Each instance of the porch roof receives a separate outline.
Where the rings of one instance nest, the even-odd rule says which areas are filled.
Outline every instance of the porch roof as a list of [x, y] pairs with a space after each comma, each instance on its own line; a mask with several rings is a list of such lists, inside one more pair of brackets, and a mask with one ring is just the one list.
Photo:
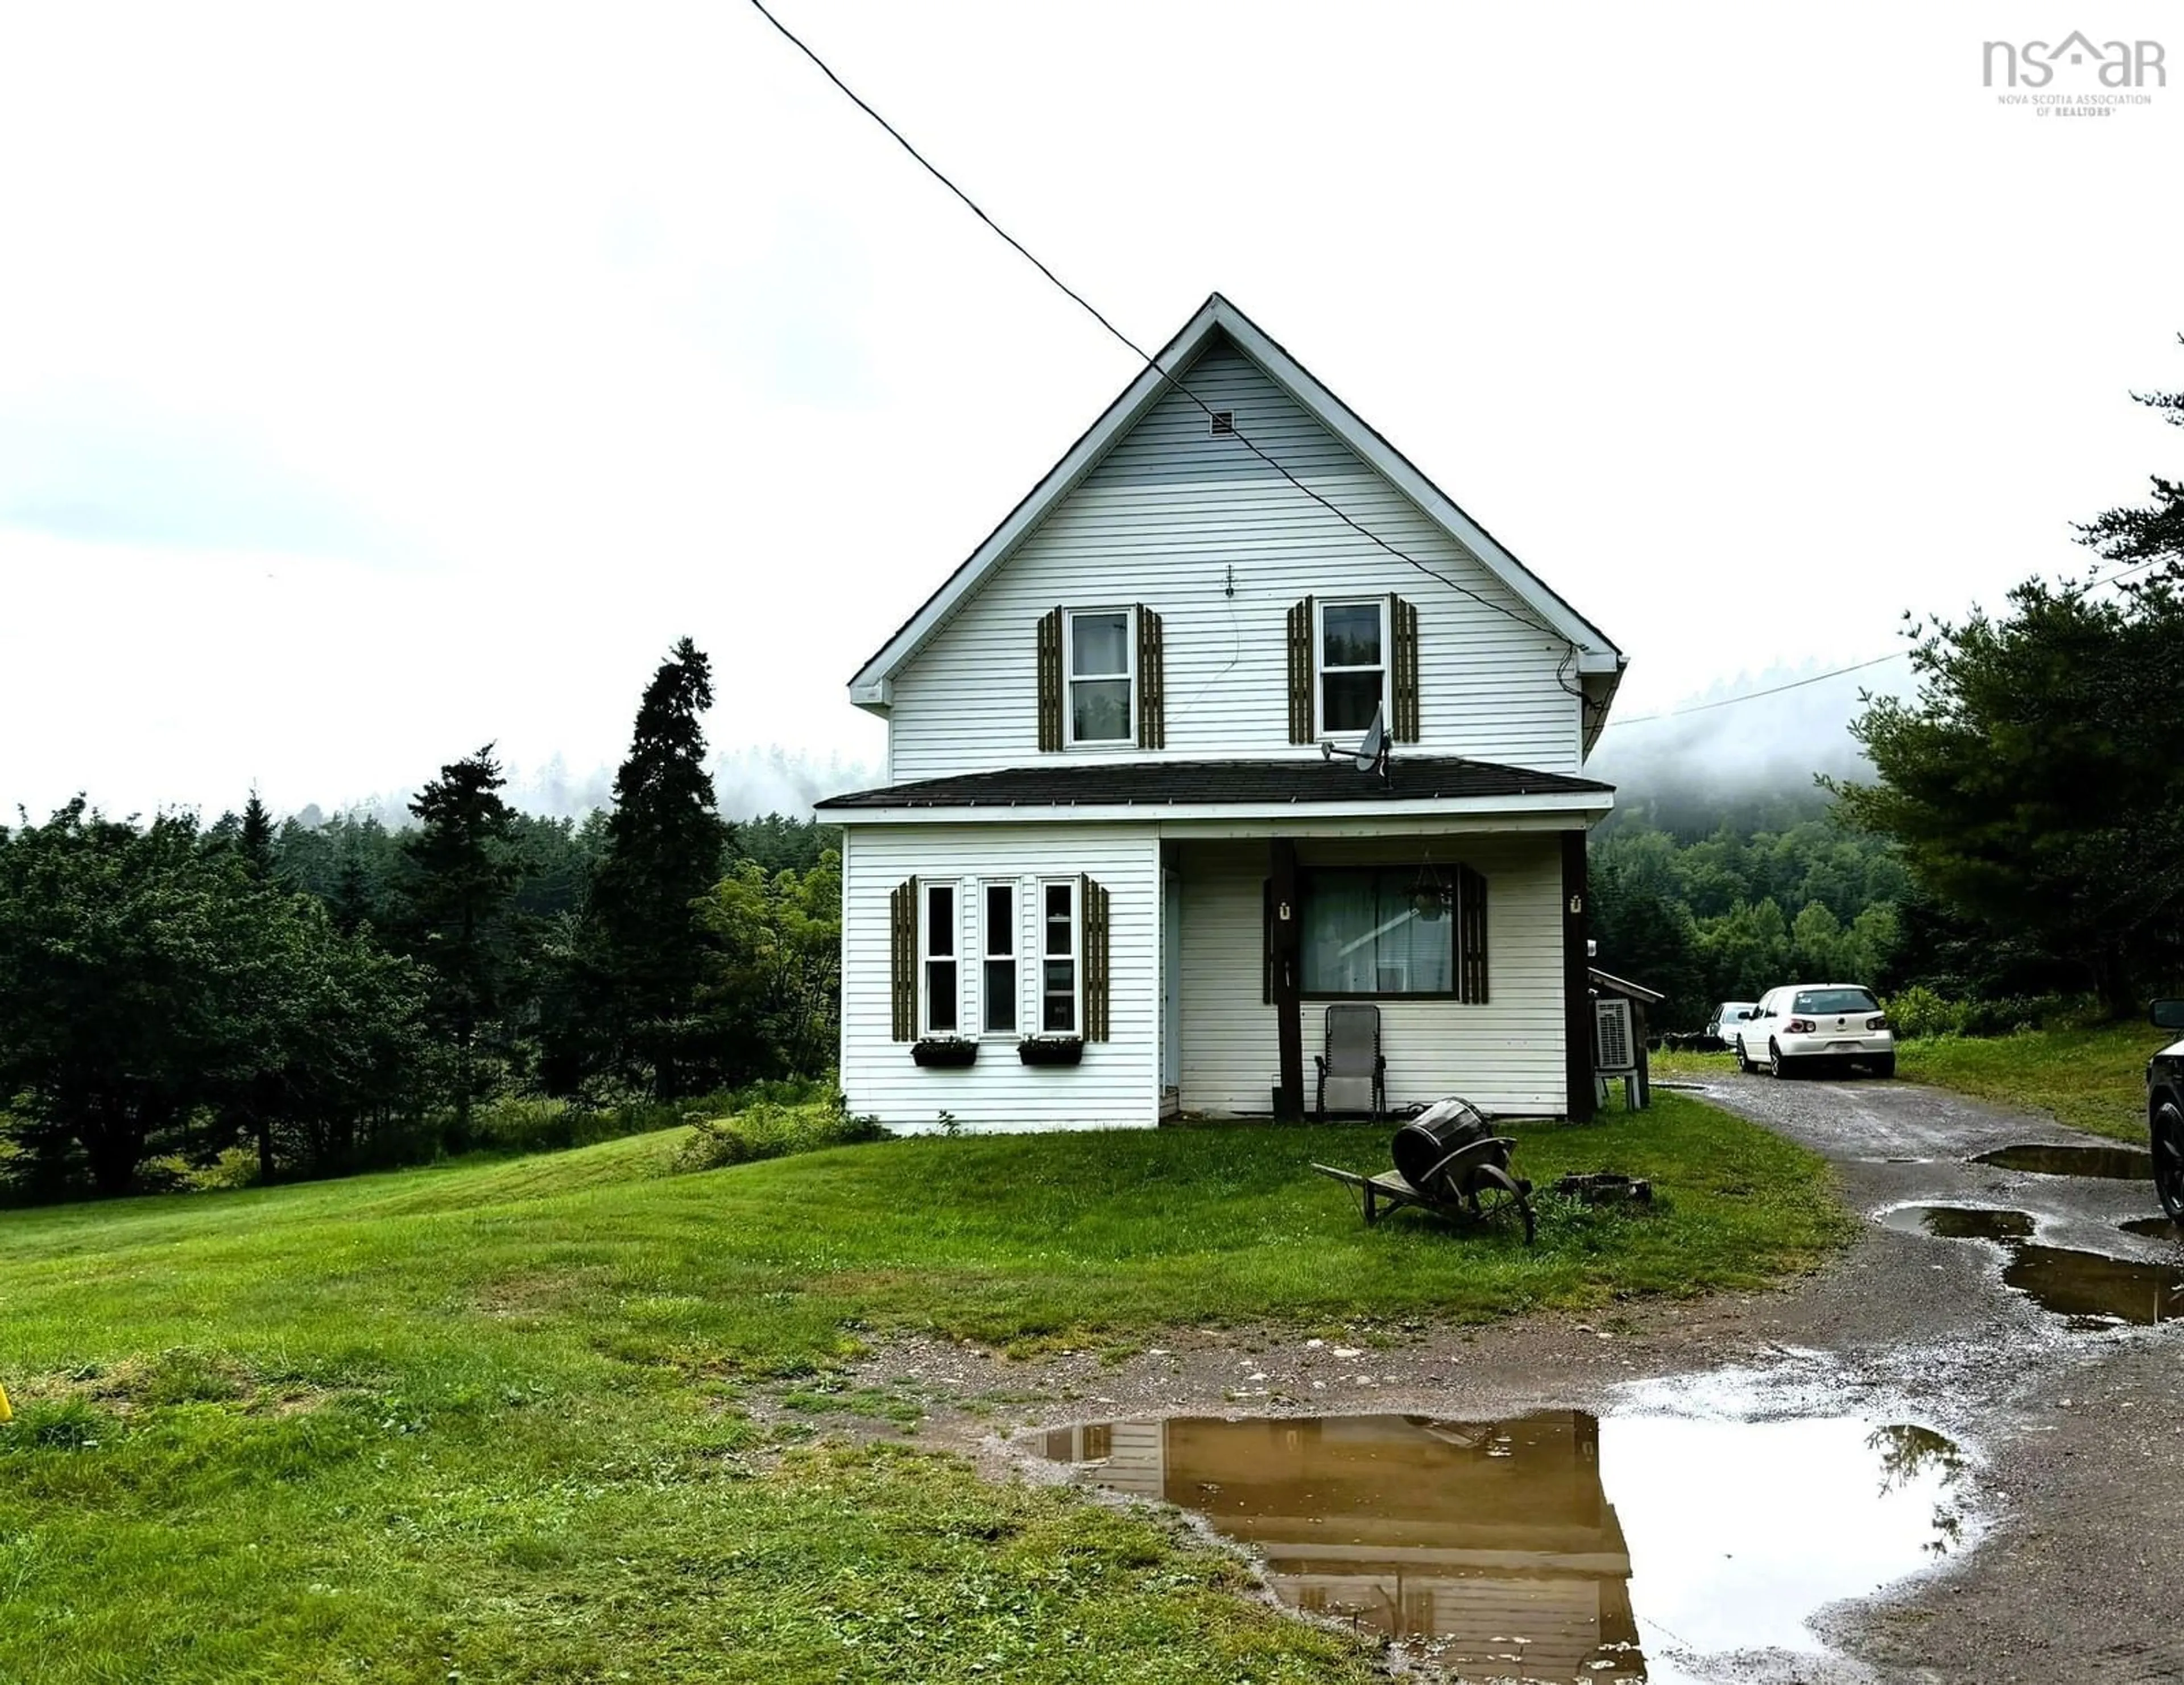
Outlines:
[[821, 814], [884, 809], [1007, 808], [1237, 807], [1334, 802], [1349, 806], [1613, 793], [1613, 786], [1590, 779], [1451, 756], [1399, 755], [1390, 761], [1386, 779], [1357, 770], [1348, 757], [1193, 761], [1149, 759], [1106, 763], [1043, 764], [905, 783], [833, 796], [815, 805]]

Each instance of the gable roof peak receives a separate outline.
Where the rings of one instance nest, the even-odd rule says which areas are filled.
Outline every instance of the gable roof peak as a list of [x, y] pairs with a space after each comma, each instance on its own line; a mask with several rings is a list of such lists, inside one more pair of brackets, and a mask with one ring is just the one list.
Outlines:
[[883, 711], [888, 706], [889, 680], [951, 618], [954, 612], [1172, 388], [1192, 396], [1176, 377], [1217, 335], [1224, 337], [1313, 418], [1404, 494], [1422, 512], [1479, 561], [1577, 653], [1580, 672], [1618, 673], [1625, 658], [1609, 639], [1534, 574], [1376, 431], [1368, 426], [1217, 288], [1011, 513], [850, 680], [851, 701]]

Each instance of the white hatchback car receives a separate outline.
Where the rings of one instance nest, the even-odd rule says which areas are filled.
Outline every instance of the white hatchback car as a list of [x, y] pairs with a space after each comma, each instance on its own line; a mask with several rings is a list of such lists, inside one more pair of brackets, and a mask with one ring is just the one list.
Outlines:
[[1794, 1068], [1830, 1062], [1864, 1063], [1880, 1077], [1893, 1077], [1897, 1054], [1892, 1030], [1871, 991], [1859, 985], [1805, 985], [1779, 987], [1766, 993], [1735, 1030], [1733, 1044], [1739, 1069], [1748, 1071], [1764, 1066], [1777, 1078], [1787, 1078]]

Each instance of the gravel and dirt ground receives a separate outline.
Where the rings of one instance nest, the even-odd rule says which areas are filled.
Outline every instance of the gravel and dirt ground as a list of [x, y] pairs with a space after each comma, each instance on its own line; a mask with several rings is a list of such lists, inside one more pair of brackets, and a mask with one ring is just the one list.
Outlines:
[[2037, 1242], [2184, 1269], [2184, 1248], [2118, 1226], [2159, 1212], [2146, 1181], [2032, 1174], [1966, 1162], [2013, 1143], [2086, 1141], [2049, 1121], [1908, 1084], [1869, 1080], [1776, 1082], [1724, 1071], [1705, 1095], [1824, 1153], [1836, 1165], [1846, 1200], [1876, 1220], [1839, 1261], [1784, 1292], [1630, 1305], [1607, 1315], [1549, 1317], [1468, 1329], [1392, 1320], [1308, 1342], [1298, 1331], [1195, 1330], [1143, 1350], [1074, 1352], [1023, 1361], [946, 1342], [894, 1343], [871, 1354], [855, 1381], [878, 1404], [923, 1410], [920, 1438], [968, 1450], [992, 1472], [1039, 1472], [1021, 1430], [1060, 1423], [1161, 1414], [1407, 1412], [1490, 1420], [1540, 1408], [1610, 1411], [1646, 1382], [1670, 1384], [1686, 1408], [1714, 1391], [1735, 1413], [1922, 1420], [1955, 1437], [1974, 1454], [1983, 1537], [1976, 1549], [1876, 1600], [1835, 1606], [1819, 1625], [1841, 1654], [1815, 1671], [1812, 1660], [1760, 1661], [1746, 1677], [1986, 1682], [2184, 1680], [2184, 1353], [2172, 1325], [2096, 1328], [2050, 1312], [2003, 1283], [2002, 1247], [1883, 1225], [1879, 1214], [1910, 1202], [1999, 1207], [2030, 1214]]

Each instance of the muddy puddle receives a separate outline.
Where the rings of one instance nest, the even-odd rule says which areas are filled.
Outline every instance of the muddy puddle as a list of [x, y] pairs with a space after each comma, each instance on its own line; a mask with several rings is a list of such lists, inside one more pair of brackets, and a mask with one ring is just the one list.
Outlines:
[[[2184, 1320], [2184, 1270], [2175, 1265], [2128, 1260], [2096, 1253], [2033, 1243], [2034, 1220], [2026, 1212], [1987, 1208], [1911, 1205], [1885, 1212], [1880, 1219], [1886, 1227], [1949, 1239], [1983, 1240], [2003, 1245], [2008, 1256], [2002, 1275], [2004, 1285], [2023, 1292], [2076, 1329], [2097, 1329], [2126, 1324], [2148, 1325]], [[2119, 1226], [2138, 1235], [2159, 1232], [2137, 1222]], [[2152, 1219], [2173, 1230], [2164, 1219]]]
[[1913, 1205], [1898, 1208], [1884, 1214], [1880, 1220], [1886, 1226], [1906, 1232], [1927, 1234], [1947, 1239], [1974, 1239], [2004, 1242], [2029, 1240], [2034, 1231], [2034, 1221], [2027, 1213], [1986, 1208]]
[[1808, 1622], [1814, 1612], [1927, 1567], [1964, 1544], [1970, 1470], [1957, 1445], [1927, 1427], [1838, 1418], [1748, 1422], [1553, 1410], [1489, 1422], [1393, 1414], [1312, 1418], [1173, 1418], [1061, 1427], [1032, 1441], [1049, 1459], [1076, 1465], [1074, 1479], [1185, 1507], [1260, 1555], [1268, 1582], [1283, 1603], [1396, 1639], [1419, 1661], [1469, 1677], [1614, 1682], [1698, 1680], [1701, 1659], [1741, 1651], [1823, 1652]]
[[2147, 1152], [2126, 1147], [2030, 1145], [2014, 1146], [1980, 1155], [1970, 1162], [2001, 1169], [2042, 1174], [2152, 1181], [2152, 1158]]
[[2164, 1217], [2153, 1217], [2124, 1222], [2118, 1226], [2124, 1232], [2142, 1237], [2184, 1244], [2184, 1227]]
[[2016, 1247], [2003, 1274], [2005, 1284], [2031, 1295], [2048, 1310], [2063, 1317], [2073, 1326], [2092, 1328], [2121, 1323], [2151, 1325], [2184, 1319], [2184, 1272], [2173, 1265], [2126, 1260], [2077, 1250], [2025, 1244]]

